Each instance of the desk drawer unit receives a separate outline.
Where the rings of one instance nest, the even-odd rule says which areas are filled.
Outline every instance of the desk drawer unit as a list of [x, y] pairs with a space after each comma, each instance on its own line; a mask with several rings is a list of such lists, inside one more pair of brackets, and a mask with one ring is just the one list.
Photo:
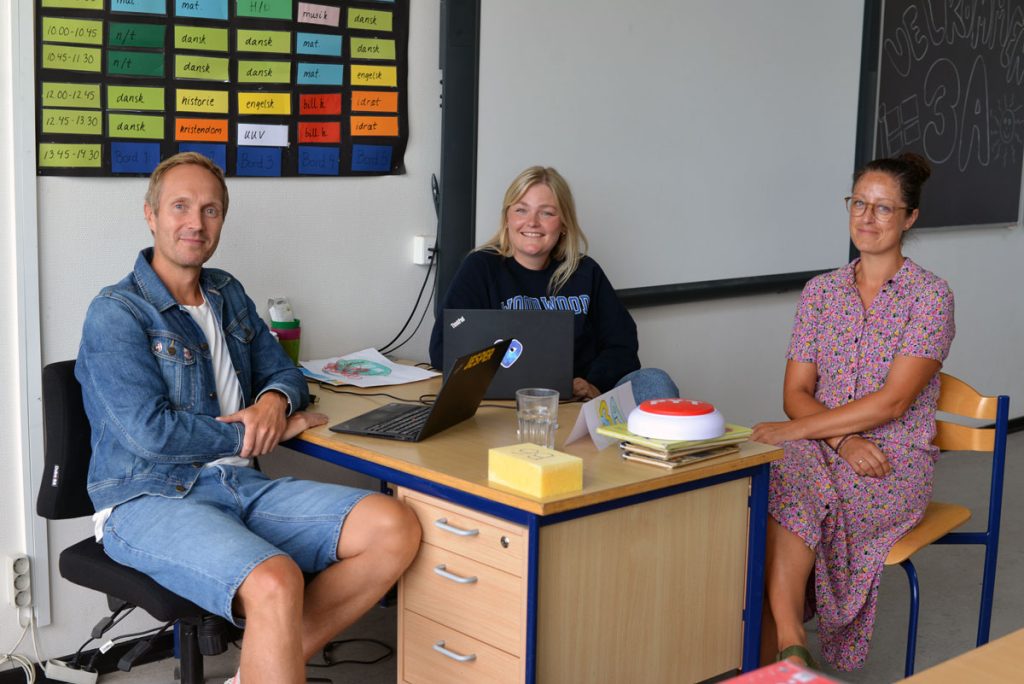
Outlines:
[[415, 510], [424, 532], [419, 554], [399, 584], [399, 681], [414, 684], [425, 682], [514, 682], [523, 681], [526, 625], [526, 529], [519, 526], [412, 490], [399, 489], [397, 495]]

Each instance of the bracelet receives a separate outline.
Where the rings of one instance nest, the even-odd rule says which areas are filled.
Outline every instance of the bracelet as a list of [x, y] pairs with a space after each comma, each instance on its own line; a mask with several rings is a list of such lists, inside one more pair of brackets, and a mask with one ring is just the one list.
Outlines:
[[848, 440], [852, 437], [856, 436], [853, 432], [842, 437], [838, 443], [833, 449], [838, 455], [841, 448], [845, 443]]

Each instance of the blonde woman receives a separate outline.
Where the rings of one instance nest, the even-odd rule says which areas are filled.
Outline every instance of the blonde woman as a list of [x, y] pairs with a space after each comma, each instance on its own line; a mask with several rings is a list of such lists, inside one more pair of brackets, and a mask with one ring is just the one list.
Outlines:
[[[678, 396], [678, 390], [669, 376], [659, 369], [640, 369], [636, 325], [597, 262], [585, 255], [589, 243], [578, 223], [572, 193], [566, 180], [552, 167], [533, 166], [520, 173], [505, 192], [499, 229], [491, 239], [467, 255], [445, 295], [442, 308], [495, 309], [541, 309], [568, 310], [574, 313], [575, 344], [573, 392], [577, 398], [590, 399], [626, 381], [631, 381], [636, 400]], [[431, 362], [436, 368], [442, 365], [443, 320], [436, 319], [430, 343]]]

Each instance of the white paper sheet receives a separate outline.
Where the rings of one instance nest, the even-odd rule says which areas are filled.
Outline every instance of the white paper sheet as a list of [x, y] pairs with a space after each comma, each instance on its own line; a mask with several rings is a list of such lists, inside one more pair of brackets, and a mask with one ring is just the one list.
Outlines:
[[599, 426], [627, 422], [629, 414], [636, 406], [630, 382], [626, 382], [622, 385], [614, 388], [583, 404], [574, 427], [564, 444], [569, 444], [589, 434], [592, 440], [598, 449], [603, 449], [616, 441], [595, 432]]
[[332, 385], [353, 385], [359, 387], [374, 387], [410, 383], [430, 378], [440, 373], [417, 367], [393, 363], [373, 348], [369, 348], [343, 356], [320, 360], [301, 361], [301, 370], [309, 378]]

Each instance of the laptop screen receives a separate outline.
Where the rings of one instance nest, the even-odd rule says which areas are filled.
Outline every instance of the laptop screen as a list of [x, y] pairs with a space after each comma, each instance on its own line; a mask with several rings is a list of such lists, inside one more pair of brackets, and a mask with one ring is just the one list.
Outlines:
[[501, 340], [511, 340], [510, 346], [484, 398], [493, 399], [513, 399], [516, 390], [525, 387], [544, 387], [558, 390], [563, 399], [572, 398], [573, 351], [574, 347], [573, 313], [566, 311], [473, 309], [445, 309], [444, 314], [443, 369], [446, 379], [455, 360], [466, 353]]

